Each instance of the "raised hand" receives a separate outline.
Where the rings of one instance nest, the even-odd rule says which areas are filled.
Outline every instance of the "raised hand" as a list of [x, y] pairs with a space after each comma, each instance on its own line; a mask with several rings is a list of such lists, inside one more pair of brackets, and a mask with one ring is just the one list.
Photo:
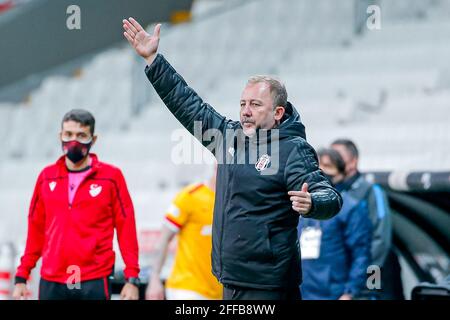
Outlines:
[[301, 191], [289, 191], [287, 194], [291, 196], [290, 199], [292, 203], [292, 208], [297, 212], [302, 215], [304, 215], [308, 214], [311, 209], [312, 205], [311, 195], [308, 191], [308, 185], [309, 184], [305, 183], [302, 186]]
[[159, 43], [160, 36], [160, 32], [161, 24], [157, 24], [154, 29], [153, 35], [151, 35], [144, 30], [144, 29], [134, 18], [130, 17], [128, 20], [126, 19], [123, 20], [124, 36], [139, 55], [143, 57], [146, 61], [149, 66], [153, 61], [156, 56]]

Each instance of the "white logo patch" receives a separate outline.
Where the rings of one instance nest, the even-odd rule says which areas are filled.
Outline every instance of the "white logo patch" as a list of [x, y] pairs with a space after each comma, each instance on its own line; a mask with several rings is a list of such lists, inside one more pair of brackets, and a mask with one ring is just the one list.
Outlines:
[[54, 181], [53, 181], [49, 183], [49, 187], [52, 192], [53, 192], [55, 188], [57, 183]]
[[256, 170], [260, 172], [261, 171], [266, 170], [270, 163], [270, 156], [266, 154], [263, 154], [258, 160], [255, 165]]
[[101, 192], [102, 191], [102, 187], [97, 185], [98, 184], [91, 184], [89, 192], [92, 197], [94, 197], [98, 196]]

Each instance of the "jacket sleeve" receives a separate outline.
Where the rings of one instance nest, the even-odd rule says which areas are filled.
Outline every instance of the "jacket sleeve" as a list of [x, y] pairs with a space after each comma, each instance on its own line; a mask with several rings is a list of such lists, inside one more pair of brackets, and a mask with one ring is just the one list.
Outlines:
[[366, 201], [362, 201], [350, 212], [349, 212], [347, 217], [341, 217], [346, 220], [344, 226], [344, 231], [345, 245], [347, 250], [350, 254], [350, 268], [348, 281], [346, 282], [344, 292], [356, 296], [364, 288], [367, 277], [367, 269], [370, 264], [371, 259], [371, 255], [370, 251], [372, 234], [372, 226], [369, 217], [367, 203]]
[[369, 194], [368, 200], [369, 210], [369, 214], [373, 228], [372, 253], [372, 264], [382, 267], [391, 246], [392, 230], [390, 209], [389, 207], [387, 198], [385, 193], [379, 185], [373, 185]]
[[135, 218], [133, 205], [123, 174], [118, 168], [114, 179], [115, 183], [115, 188], [116, 194], [113, 198], [113, 208], [114, 222], [117, 234], [118, 243], [125, 266], [124, 274], [126, 279], [133, 277], [138, 277], [140, 269], [138, 259], [139, 254]]
[[311, 195], [312, 199], [312, 207], [310, 212], [303, 217], [324, 220], [329, 219], [336, 215], [342, 207], [342, 198], [338, 191], [332, 187], [319, 168], [317, 155], [313, 147], [303, 140], [302, 142], [296, 144], [288, 157], [285, 168], [285, 179], [288, 191], [295, 190], [301, 190], [303, 183], [308, 183], [308, 191]]
[[209, 104], [205, 103], [195, 91], [187, 85], [185, 81], [161, 54], [158, 54], [150, 66], [147, 66], [145, 70], [147, 77], [162, 100], [169, 110], [183, 126], [205, 146], [210, 145], [198, 136], [209, 129], [217, 129], [222, 133], [232, 121], [227, 119], [216, 111]]
[[45, 240], [45, 211], [44, 202], [42, 198], [41, 190], [43, 181], [43, 175], [42, 171], [37, 180], [34, 190], [29, 209], [28, 220], [28, 228], [26, 244], [24, 253], [20, 260], [20, 264], [17, 269], [16, 274], [16, 280], [19, 278], [27, 281], [32, 270], [41, 256]]

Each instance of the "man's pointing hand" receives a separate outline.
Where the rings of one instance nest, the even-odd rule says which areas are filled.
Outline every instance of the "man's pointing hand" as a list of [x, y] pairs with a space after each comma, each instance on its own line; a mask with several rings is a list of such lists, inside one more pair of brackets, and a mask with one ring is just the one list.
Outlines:
[[308, 185], [309, 184], [305, 183], [302, 186], [301, 191], [289, 191], [288, 194], [292, 203], [292, 208], [297, 212], [302, 215], [307, 215], [310, 211], [312, 206], [312, 202], [311, 195], [308, 191]]

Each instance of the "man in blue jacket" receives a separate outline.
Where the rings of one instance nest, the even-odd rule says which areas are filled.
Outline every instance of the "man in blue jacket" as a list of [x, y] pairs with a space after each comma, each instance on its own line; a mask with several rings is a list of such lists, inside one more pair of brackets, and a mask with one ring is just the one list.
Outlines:
[[345, 163], [345, 188], [350, 190], [360, 199], [368, 202], [368, 213], [373, 227], [371, 251], [371, 265], [380, 267], [381, 273], [381, 287], [377, 292], [377, 298], [384, 300], [404, 300], [402, 281], [401, 283], [401, 270], [397, 255], [392, 244], [392, 218], [389, 203], [385, 192], [380, 185], [368, 182], [358, 170], [359, 152], [357, 147], [354, 142], [348, 139], [337, 139], [331, 144], [331, 148], [338, 151]]
[[303, 298], [307, 300], [317, 300], [321, 299], [332, 300], [350, 300], [357, 296], [365, 287], [367, 277], [366, 273], [371, 259], [371, 242], [372, 228], [368, 213], [367, 202], [359, 200], [352, 190], [344, 191], [345, 164], [338, 152], [332, 149], [323, 149], [318, 152], [320, 167], [341, 194], [343, 201], [343, 206], [339, 214], [331, 219], [320, 221], [300, 218], [299, 229], [302, 258], [303, 278], [301, 289]]

